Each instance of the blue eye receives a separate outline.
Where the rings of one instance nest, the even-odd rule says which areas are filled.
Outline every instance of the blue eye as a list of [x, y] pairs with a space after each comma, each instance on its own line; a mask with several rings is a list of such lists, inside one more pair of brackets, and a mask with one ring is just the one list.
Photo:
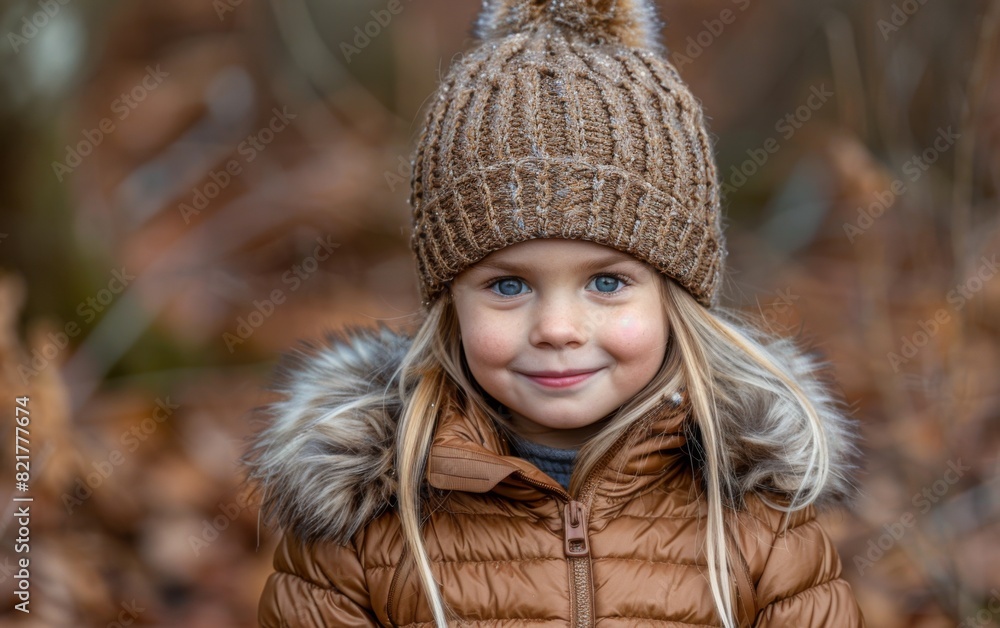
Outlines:
[[613, 275], [601, 275], [592, 279], [592, 283], [598, 292], [609, 293], [615, 292], [620, 285], [624, 285], [624, 282], [619, 278]]
[[504, 278], [493, 283], [491, 287], [493, 288], [495, 292], [503, 296], [516, 296], [521, 294], [520, 287], [527, 287], [522, 280], [514, 278]]

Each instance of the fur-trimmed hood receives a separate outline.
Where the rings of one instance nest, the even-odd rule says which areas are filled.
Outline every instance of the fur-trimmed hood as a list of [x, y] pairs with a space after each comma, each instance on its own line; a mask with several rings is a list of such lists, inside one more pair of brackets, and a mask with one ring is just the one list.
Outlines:
[[[395, 431], [402, 404], [398, 391], [397, 370], [410, 345], [410, 338], [384, 327], [377, 329], [350, 329], [328, 335], [322, 342], [306, 343], [282, 357], [271, 387], [281, 399], [256, 410], [264, 422], [243, 460], [249, 471], [248, 480], [258, 490], [265, 518], [309, 541], [327, 540], [344, 543], [396, 500]], [[797, 446], [806, 436], [807, 426], [780, 403], [759, 407], [753, 418], [728, 423], [737, 427], [724, 435], [742, 486], [768, 486], [770, 479], [796, 477], [806, 467], [805, 453]], [[798, 381], [820, 415], [828, 441], [831, 471], [818, 504], [842, 501], [853, 493], [850, 477], [854, 469], [856, 429], [817, 374], [818, 365], [812, 357], [798, 351], [790, 341], [780, 339], [768, 347]]]

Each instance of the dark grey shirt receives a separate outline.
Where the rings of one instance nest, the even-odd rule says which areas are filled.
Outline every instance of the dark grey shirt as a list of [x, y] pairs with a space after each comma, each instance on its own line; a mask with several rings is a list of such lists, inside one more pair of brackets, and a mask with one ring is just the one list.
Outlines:
[[579, 449], [560, 449], [536, 443], [525, 439], [515, 434], [510, 434], [508, 438], [513, 454], [530, 462], [557, 481], [567, 490], [577, 455]]

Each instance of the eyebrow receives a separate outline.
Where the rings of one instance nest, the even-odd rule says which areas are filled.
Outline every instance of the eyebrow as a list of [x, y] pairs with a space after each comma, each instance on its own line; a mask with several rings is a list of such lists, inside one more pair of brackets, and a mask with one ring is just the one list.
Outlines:
[[[631, 257], [612, 254], [592, 258], [585, 262], [576, 264], [577, 268], [583, 271], [591, 271], [618, 264], [626, 264], [638, 266], [643, 266], [640, 261]], [[531, 269], [531, 265], [499, 260], [483, 261], [477, 265], [483, 269], [491, 269], [504, 272], [521, 273]]]

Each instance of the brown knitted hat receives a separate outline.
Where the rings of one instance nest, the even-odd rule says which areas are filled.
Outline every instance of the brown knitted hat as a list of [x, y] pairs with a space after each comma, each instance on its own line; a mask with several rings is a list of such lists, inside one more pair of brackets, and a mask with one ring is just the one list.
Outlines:
[[701, 108], [656, 42], [659, 26], [651, 0], [487, 0], [478, 24], [479, 45], [453, 64], [430, 107], [414, 161], [411, 196], [414, 224], [411, 245], [416, 255], [424, 307], [430, 304], [456, 275], [497, 249], [534, 238], [584, 239], [631, 254], [673, 278], [707, 308], [715, 303], [725, 255], [716, 167]]

